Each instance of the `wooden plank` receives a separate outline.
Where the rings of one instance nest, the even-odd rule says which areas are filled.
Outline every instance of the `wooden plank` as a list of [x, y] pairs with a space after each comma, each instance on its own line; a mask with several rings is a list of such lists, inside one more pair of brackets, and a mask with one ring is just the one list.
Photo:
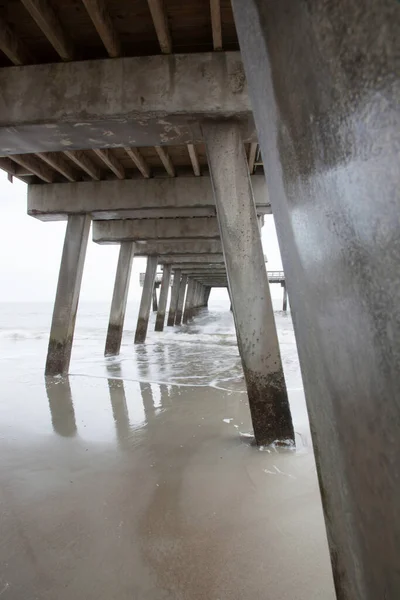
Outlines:
[[101, 171], [99, 167], [81, 150], [76, 151], [64, 151], [64, 154], [74, 162], [78, 166], [83, 170], [91, 177], [96, 180], [101, 180]]
[[132, 160], [143, 176], [145, 178], [149, 178], [151, 173], [148, 165], [145, 160], [137, 149], [133, 148], [125, 147], [124, 150]]
[[200, 166], [195, 146], [192, 144], [188, 144], [187, 147], [190, 158], [195, 176], [199, 176], [201, 175]]
[[250, 174], [253, 174], [254, 170], [255, 162], [257, 151], [258, 144], [256, 143], [251, 143], [250, 145], [248, 161], [249, 171]]
[[155, 149], [165, 168], [167, 172], [171, 177], [175, 177], [175, 170], [172, 162], [170, 157], [168, 153], [163, 147], [159, 146], [155, 146]]
[[65, 177], [71, 182], [77, 181], [79, 179], [79, 175], [75, 169], [71, 166], [61, 153], [51, 152], [45, 153], [37, 153], [37, 156], [44, 161], [54, 169], [60, 173]]
[[172, 51], [172, 44], [170, 32], [167, 17], [163, 0], [148, 0], [148, 5], [150, 10], [160, 47], [162, 52], [169, 55]]
[[51, 183], [54, 182], [55, 174], [53, 170], [46, 164], [41, 161], [35, 156], [26, 154], [16, 155], [9, 156], [12, 160], [26, 169], [33, 174], [47, 183]]
[[66, 61], [73, 60], [75, 53], [72, 42], [66, 34], [52, 6], [48, 0], [21, 0], [26, 9], [30, 14], [49, 41], [62, 59]]
[[213, 44], [214, 50], [218, 51], [222, 50], [222, 38], [221, 17], [221, 13], [220, 0], [210, 0], [210, 4], [211, 20], [212, 28]]
[[82, 0], [85, 7], [108, 53], [110, 57], [118, 57], [122, 55], [122, 49], [120, 39], [109, 14], [104, 0]]
[[24, 44], [5, 21], [0, 16], [0, 49], [9, 59], [14, 65], [23, 65], [32, 62], [32, 58], [28, 50]]
[[96, 154], [114, 173], [119, 179], [125, 179], [125, 172], [124, 168], [119, 161], [115, 158], [110, 149], [95, 149], [93, 150]]

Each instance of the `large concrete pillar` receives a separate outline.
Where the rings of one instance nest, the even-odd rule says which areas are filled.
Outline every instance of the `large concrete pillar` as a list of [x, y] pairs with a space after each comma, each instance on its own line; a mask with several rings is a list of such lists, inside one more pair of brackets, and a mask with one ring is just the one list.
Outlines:
[[257, 218], [244, 147], [238, 126], [230, 122], [218, 124], [208, 123], [203, 127], [220, 230], [239, 347], [248, 393], [249, 402], [256, 441], [260, 445], [267, 445], [277, 440], [294, 442], [294, 433], [281, 360], [270, 292]]
[[185, 325], [192, 316], [194, 296], [195, 286], [195, 281], [191, 278], [188, 279], [188, 284], [186, 296], [185, 305], [183, 313], [183, 322]]
[[135, 344], [144, 342], [146, 338], [151, 307], [153, 290], [155, 282], [158, 260], [158, 256], [148, 256], [147, 260], [147, 264], [142, 294], [135, 337]]
[[160, 291], [158, 309], [155, 326], [155, 331], [163, 331], [164, 327], [166, 309], [171, 277], [172, 265], [167, 264], [163, 266], [163, 273]]
[[178, 301], [176, 313], [175, 323], [176, 325], [180, 325], [182, 321], [183, 309], [185, 297], [186, 288], [187, 284], [187, 275], [183, 273], [180, 285]]
[[181, 269], [175, 269], [174, 273], [174, 277], [173, 284], [171, 292], [170, 306], [168, 315], [167, 324], [169, 326], [173, 326], [175, 323], [175, 319], [178, 301], [180, 288], [181, 276]]
[[291, 305], [318, 470], [338, 600], [400, 598], [400, 474], [399, 470], [400, 440], [399, 382], [400, 378], [400, 224], [399, 3], [386, 0], [320, 2], [316, 1], [233, 0], [235, 19], [265, 167]]
[[209, 286], [205, 286], [204, 291], [204, 302], [203, 306], [206, 307], [208, 306], [209, 297], [211, 292], [211, 287]]
[[60, 268], [56, 296], [53, 313], [47, 359], [45, 370], [46, 375], [66, 374], [69, 368], [75, 325], [78, 304], [91, 219], [88, 215], [70, 215], [68, 219]]
[[286, 282], [282, 284], [283, 288], [283, 312], [286, 312], [287, 310], [287, 291]]
[[119, 257], [117, 267], [112, 301], [107, 335], [105, 349], [105, 355], [118, 355], [120, 351], [127, 300], [129, 288], [133, 257], [133, 242], [122, 242], [120, 248]]
[[152, 308], [153, 312], [157, 312], [158, 310], [158, 304], [156, 287], [155, 285], [153, 289], [152, 300]]

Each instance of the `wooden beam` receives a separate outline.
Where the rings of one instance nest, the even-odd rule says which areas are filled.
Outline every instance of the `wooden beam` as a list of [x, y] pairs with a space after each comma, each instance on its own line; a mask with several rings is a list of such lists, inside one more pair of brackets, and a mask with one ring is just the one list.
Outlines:
[[9, 59], [14, 65], [22, 65], [32, 62], [30, 54], [24, 44], [5, 21], [0, 16], [0, 49]]
[[119, 179], [125, 179], [125, 172], [124, 168], [120, 162], [115, 157], [110, 149], [95, 149], [93, 150], [96, 154], [115, 174]]
[[254, 170], [255, 162], [257, 151], [258, 144], [256, 143], [251, 143], [250, 146], [248, 161], [249, 173], [253, 175]]
[[143, 176], [145, 178], [149, 178], [151, 173], [148, 165], [138, 150], [134, 148], [125, 147], [124, 150], [132, 160]]
[[175, 177], [175, 170], [172, 162], [170, 157], [168, 153], [163, 147], [159, 146], [155, 146], [155, 149], [165, 168], [167, 172], [171, 177]]
[[77, 181], [79, 179], [79, 175], [76, 171], [63, 156], [61, 153], [51, 152], [47, 152], [45, 153], [37, 153], [37, 156], [44, 161], [54, 169], [63, 175], [67, 179], [71, 182]]
[[65, 33], [61, 24], [52, 6], [48, 0], [21, 0], [26, 9], [30, 14], [49, 41], [62, 59], [66, 61], [73, 60], [75, 54], [72, 42]]
[[13, 155], [9, 157], [19, 165], [20, 165], [39, 178], [48, 183], [52, 183], [55, 178], [55, 174], [53, 170], [47, 165], [42, 162], [36, 156], [27, 154], [23, 154], [21, 155]]
[[104, 0], [83, 0], [83, 3], [110, 57], [114, 58], [122, 55], [122, 49], [120, 39], [109, 14]]
[[188, 144], [187, 147], [190, 158], [195, 176], [200, 176], [201, 174], [199, 162], [196, 149], [194, 145], [192, 144]]
[[169, 54], [172, 52], [172, 44], [170, 32], [167, 17], [163, 0], [148, 0], [148, 4], [162, 53]]
[[218, 51], [222, 50], [222, 40], [221, 17], [220, 0], [210, 0], [210, 7], [212, 28], [213, 44], [214, 50]]
[[91, 177], [96, 180], [101, 180], [101, 170], [84, 152], [80, 150], [74, 151], [64, 151], [64, 154]]

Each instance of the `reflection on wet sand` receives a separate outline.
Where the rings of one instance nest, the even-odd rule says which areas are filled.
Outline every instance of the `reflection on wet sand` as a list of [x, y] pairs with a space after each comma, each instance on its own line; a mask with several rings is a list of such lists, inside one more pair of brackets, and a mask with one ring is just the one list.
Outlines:
[[76, 435], [77, 429], [74, 408], [70, 383], [68, 377], [62, 378], [45, 377], [45, 386], [48, 399], [51, 416], [52, 425], [55, 432], [59, 435], [64, 437], [68, 437]]

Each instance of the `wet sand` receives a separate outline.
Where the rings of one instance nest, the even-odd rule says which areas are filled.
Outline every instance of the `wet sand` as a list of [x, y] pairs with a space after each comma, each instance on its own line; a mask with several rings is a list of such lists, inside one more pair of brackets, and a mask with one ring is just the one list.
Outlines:
[[[123, 376], [127, 355], [106, 363], [108, 377], [86, 367], [92, 376], [79, 373], [67, 379], [45, 379], [38, 367], [41, 357], [33, 357], [22, 364], [8, 359], [1, 362], [0, 437], [0, 598], [6, 600], [40, 599], [137, 600], [333, 600], [334, 596], [325, 531], [302, 390], [298, 383], [298, 367], [292, 364], [293, 347], [283, 348], [298, 440], [298, 452], [257, 450], [241, 433], [250, 431], [249, 411], [242, 382], [237, 380], [227, 388], [138, 382]], [[76, 361], [72, 370], [77, 372], [81, 363]]]

